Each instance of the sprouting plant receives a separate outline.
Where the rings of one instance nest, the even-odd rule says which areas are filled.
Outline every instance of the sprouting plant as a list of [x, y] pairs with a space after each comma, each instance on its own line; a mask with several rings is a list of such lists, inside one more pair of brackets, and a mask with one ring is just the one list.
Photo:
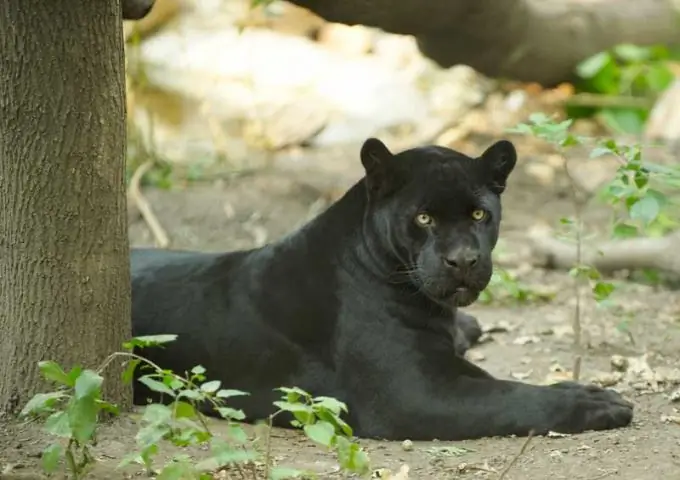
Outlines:
[[[264, 449], [260, 448], [261, 438], [247, 434], [240, 422], [246, 418], [244, 411], [228, 406], [227, 400], [249, 394], [240, 390], [223, 388], [219, 380], [207, 380], [205, 368], [199, 365], [182, 375], [162, 368], [132, 351], [171, 342], [177, 335], [156, 335], [134, 338], [124, 344], [124, 351], [111, 354], [97, 371], [75, 367], [67, 373], [55, 362], [40, 362], [39, 367], [45, 378], [60, 385], [54, 392], [36, 394], [23, 409], [22, 415], [43, 419], [47, 433], [67, 440], [65, 448], [58, 440], [43, 451], [43, 467], [48, 472], [53, 472], [63, 458], [73, 479], [83, 479], [95, 460], [90, 451], [99, 422], [99, 414], [103, 409], [117, 414], [118, 408], [101, 399], [101, 388], [104, 378], [100, 374], [115, 358], [123, 358], [128, 364], [122, 376], [126, 382], [132, 381], [136, 368], [152, 370], [138, 378], [147, 388], [168, 398], [166, 403], [150, 403], [144, 407], [139, 430], [136, 435], [137, 450], [125, 456], [119, 466], [140, 463], [148, 475], [163, 479], [184, 479], [211, 480], [217, 471], [232, 468], [243, 479], [282, 480], [286, 478], [315, 478], [313, 473], [275, 465], [271, 456], [271, 430], [274, 417], [287, 412], [293, 415], [292, 425], [301, 428], [309, 439], [335, 451], [341, 470], [365, 476], [371, 471], [368, 456], [352, 438], [352, 429], [340, 416], [348, 410], [344, 403], [329, 397], [313, 397], [302, 389], [281, 387], [282, 399], [273, 404], [279, 408], [268, 418]], [[188, 454], [174, 454], [167, 463], [157, 466], [155, 461], [165, 441], [178, 447], [205, 447], [210, 454], [197, 463]], [[224, 439], [214, 432], [203, 412], [207, 408], [214, 409], [227, 423]]]
[[77, 366], [66, 372], [54, 361], [41, 361], [38, 366], [43, 377], [58, 386], [54, 391], [35, 395], [20, 412], [20, 416], [41, 419], [44, 423], [44, 430], [58, 439], [64, 439], [66, 443], [58, 440], [51, 444], [43, 451], [42, 460], [44, 470], [49, 473], [55, 471], [61, 459], [64, 459], [73, 480], [84, 478], [94, 461], [90, 448], [95, 442], [97, 429], [101, 412], [106, 411], [116, 414], [118, 411], [116, 406], [103, 400], [101, 396], [101, 386], [104, 379], [97, 372]]
[[529, 122], [517, 125], [511, 132], [531, 135], [551, 143], [562, 157], [566, 175], [570, 182], [574, 206], [574, 217], [561, 219], [561, 223], [576, 246], [576, 263], [569, 273], [575, 278], [576, 304], [573, 324], [575, 349], [577, 353], [574, 368], [574, 377], [578, 378], [580, 366], [581, 316], [581, 285], [587, 282], [595, 300], [600, 304], [607, 300], [614, 291], [614, 285], [606, 281], [593, 265], [585, 265], [583, 261], [583, 243], [584, 227], [582, 219], [583, 210], [593, 195], [581, 190], [570, 173], [566, 152], [570, 148], [578, 145], [591, 147], [591, 159], [606, 154], [612, 155], [618, 160], [619, 164], [615, 177], [601, 192], [601, 197], [609, 203], [621, 207], [618, 215], [614, 221], [612, 231], [614, 237], [637, 235], [656, 229], [669, 228], [676, 225], [662, 214], [662, 207], [668, 203], [666, 196], [661, 191], [649, 186], [653, 173], [670, 181], [680, 178], [679, 171], [643, 161], [642, 148], [638, 145], [626, 145], [618, 143], [612, 139], [595, 139], [573, 134], [570, 130], [573, 120], [556, 121], [541, 113], [534, 113], [529, 118]]
[[576, 85], [578, 91], [606, 95], [608, 100], [599, 106], [588, 107], [582, 106], [568, 106], [566, 114], [573, 118], [597, 114], [612, 129], [617, 132], [637, 134], [641, 132], [648, 117], [655, 98], [673, 82], [674, 76], [669, 65], [673, 58], [673, 53], [667, 46], [639, 46], [631, 44], [620, 44], [607, 51], [600, 52], [582, 61], [575, 70], [580, 80]]

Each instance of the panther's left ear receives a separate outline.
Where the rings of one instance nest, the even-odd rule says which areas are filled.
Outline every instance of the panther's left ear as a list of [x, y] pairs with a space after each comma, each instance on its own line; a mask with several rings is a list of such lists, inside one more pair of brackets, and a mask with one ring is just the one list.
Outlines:
[[515, 147], [510, 141], [504, 140], [500, 140], [492, 145], [480, 156], [479, 160], [485, 163], [485, 166], [489, 174], [489, 183], [491, 188], [495, 193], [500, 194], [505, 190], [508, 177], [516, 165], [517, 155]]
[[370, 195], [379, 195], [389, 190], [391, 165], [394, 156], [383, 142], [376, 138], [368, 138], [364, 143], [361, 149], [360, 155], [362, 164], [364, 167], [366, 175], [366, 185]]

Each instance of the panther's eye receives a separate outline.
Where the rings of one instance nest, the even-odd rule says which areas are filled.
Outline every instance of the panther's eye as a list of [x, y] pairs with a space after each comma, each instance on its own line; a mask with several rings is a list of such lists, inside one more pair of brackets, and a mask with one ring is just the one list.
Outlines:
[[415, 220], [416, 224], [422, 227], [425, 227], [430, 226], [434, 223], [434, 219], [429, 214], [425, 213], [421, 213], [417, 215], [416, 214]]
[[474, 221], [481, 221], [486, 218], [487, 214], [486, 210], [481, 209], [477, 209], [473, 211], [472, 211], [471, 215]]

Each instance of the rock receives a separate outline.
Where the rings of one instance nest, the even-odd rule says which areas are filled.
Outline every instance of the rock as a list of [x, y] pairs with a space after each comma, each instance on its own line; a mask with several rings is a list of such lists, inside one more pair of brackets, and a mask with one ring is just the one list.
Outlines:
[[680, 138], [680, 79], [676, 80], [660, 95], [651, 111], [645, 127], [644, 135], [649, 140], [661, 140], [669, 142], [677, 142]]
[[347, 25], [336, 23], [327, 23], [319, 30], [317, 42], [328, 48], [343, 54], [351, 56], [358, 56], [367, 54], [371, 50], [372, 44], [373, 32], [367, 27], [360, 25]]
[[612, 368], [617, 371], [622, 372], [626, 371], [629, 363], [627, 358], [620, 355], [612, 355], [610, 361]]
[[678, 389], [674, 391], [669, 395], [669, 400], [672, 402], [680, 402], [680, 389]]
[[[459, 121], [470, 108], [485, 99], [487, 82], [470, 68], [462, 66], [442, 69], [420, 55], [412, 40], [361, 27], [329, 26], [325, 38], [352, 38], [353, 46], [337, 39], [342, 45], [330, 48], [301, 35], [292, 35], [262, 28], [238, 29], [243, 16], [243, 2], [198, 2], [173, 23], [143, 42], [136, 51], [148, 83], [157, 88], [204, 107], [203, 114], [213, 117], [218, 124], [246, 121], [250, 135], [260, 135], [276, 148], [305, 142], [317, 147], [361, 141], [370, 136], [381, 135], [389, 129], [395, 129], [406, 143], [418, 138], [422, 131], [430, 132]], [[369, 42], [368, 38], [378, 35], [375, 54], [358, 55]], [[159, 112], [155, 121], [159, 130], [165, 120]], [[344, 52], [346, 48], [358, 54], [349, 56]]]
[[182, 0], [155, 0], [154, 6], [145, 18], [138, 20], [124, 20], [123, 25], [124, 38], [127, 42], [135, 37], [141, 39], [163, 27], [178, 15], [182, 9]]

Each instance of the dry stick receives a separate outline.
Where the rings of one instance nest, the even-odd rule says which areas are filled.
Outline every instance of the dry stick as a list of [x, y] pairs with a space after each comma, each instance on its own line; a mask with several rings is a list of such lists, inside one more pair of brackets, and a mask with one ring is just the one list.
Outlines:
[[598, 107], [621, 107], [634, 108], [649, 109], [653, 107], [655, 102], [655, 98], [647, 97], [613, 96], [589, 93], [582, 92], [573, 95], [564, 100], [564, 104], [571, 106]]
[[273, 425], [273, 415], [270, 415], [269, 418], [267, 432], [266, 442], [265, 465], [264, 479], [268, 479], [269, 477], [271, 457], [271, 441]]
[[506, 466], [500, 473], [496, 480], [503, 480], [511, 469], [522, 455], [524, 454], [534, 435], [534, 431], [531, 430], [526, 440], [523, 444], [520, 450]]
[[[573, 344], [574, 350], [574, 364], [572, 370], [572, 379], [577, 382], [580, 376], [581, 363], [582, 359], [581, 354], [581, 339], [582, 335], [581, 320], [581, 279], [578, 274], [575, 278], [575, 288], [576, 302], [572, 327], [574, 335], [574, 340]], [[581, 199], [579, 193], [577, 184], [569, 171], [567, 157], [563, 155], [564, 161], [564, 170], [570, 184], [574, 204], [576, 231], [576, 260], [577, 268], [580, 268], [582, 263], [582, 211], [587, 199]]]
[[153, 165], [153, 161], [146, 161], [136, 169], [131, 179], [128, 191], [128, 198], [137, 208], [149, 227], [155, 239], [157, 246], [161, 248], [166, 248], [169, 244], [168, 236], [155, 215], [149, 203], [141, 192], [140, 185], [142, 177]]
[[[602, 273], [608, 274], [620, 270], [654, 269], [672, 273], [680, 274], [680, 258], [676, 254], [680, 244], [680, 231], [662, 237], [654, 238], [631, 238], [604, 242], [584, 248], [581, 253], [583, 262], [595, 268]], [[572, 245], [553, 237], [546, 233], [537, 232], [529, 236], [531, 247], [533, 265], [551, 269], [571, 269], [577, 262], [576, 248]]]

